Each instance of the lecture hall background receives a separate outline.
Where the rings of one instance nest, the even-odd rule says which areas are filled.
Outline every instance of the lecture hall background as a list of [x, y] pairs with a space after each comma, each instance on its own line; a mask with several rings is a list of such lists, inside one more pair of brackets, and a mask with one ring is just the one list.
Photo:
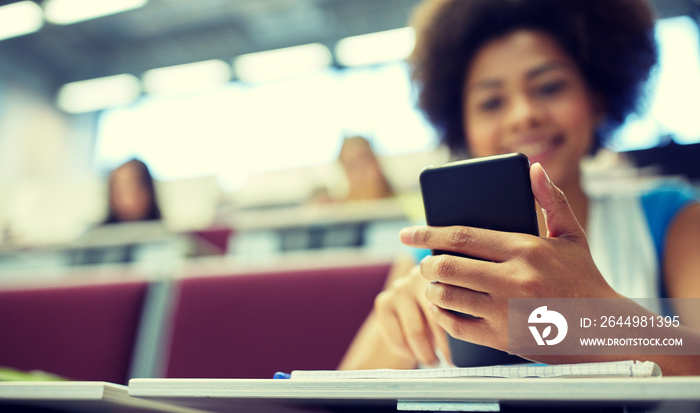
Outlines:
[[[0, 373], [31, 376], [44, 373], [75, 380], [101, 380], [123, 384], [133, 377], [270, 378], [276, 370], [334, 369], [381, 288], [393, 257], [406, 251], [396, 236], [400, 228], [423, 219], [417, 176], [423, 167], [448, 161], [448, 154], [414, 106], [404, 62], [414, 40], [406, 23], [417, 0], [222, 0], [172, 1], [163, 0], [99, 1], [106, 9], [76, 7], [67, 0], [0, 1], [0, 348]], [[700, 104], [700, 43], [697, 0], [652, 1], [659, 18], [656, 31], [662, 62], [644, 114], [628, 122], [606, 150], [587, 162], [585, 180], [591, 191], [607, 191], [658, 176], [700, 182], [700, 125], [696, 112]], [[146, 162], [153, 177], [161, 219], [107, 225], [110, 171], [133, 157]], [[381, 199], [346, 200], [350, 184], [337, 157], [345, 137], [360, 136], [368, 139], [394, 194]]]

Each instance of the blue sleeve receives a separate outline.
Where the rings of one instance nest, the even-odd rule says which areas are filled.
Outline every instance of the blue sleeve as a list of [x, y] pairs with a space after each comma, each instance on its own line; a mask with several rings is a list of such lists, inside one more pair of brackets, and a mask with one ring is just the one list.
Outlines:
[[427, 256], [431, 255], [431, 251], [430, 249], [418, 248], [412, 248], [411, 250], [412, 256], [416, 263], [418, 263], [424, 258]]
[[691, 186], [684, 186], [677, 184], [664, 184], [650, 190], [641, 196], [641, 200], [655, 247], [659, 264], [661, 266], [663, 261], [666, 236], [671, 224], [676, 217], [685, 207], [694, 202], [698, 202], [698, 195]]

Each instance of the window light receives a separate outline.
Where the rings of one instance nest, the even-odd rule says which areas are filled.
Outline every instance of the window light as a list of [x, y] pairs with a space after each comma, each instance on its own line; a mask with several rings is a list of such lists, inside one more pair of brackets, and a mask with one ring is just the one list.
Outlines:
[[210, 89], [216, 86], [226, 84], [231, 78], [231, 66], [220, 60], [210, 60], [149, 70], [143, 76], [144, 89], [147, 93], [154, 94], [169, 94], [195, 92]]
[[350, 37], [340, 40], [336, 46], [336, 56], [341, 64], [347, 66], [358, 66], [369, 65], [406, 59], [414, 47], [415, 37], [412, 27], [403, 28]]
[[310, 44], [243, 55], [235, 59], [234, 66], [235, 72], [239, 79], [249, 82], [261, 82], [294, 77], [312, 73], [331, 65], [332, 59], [330, 52], [327, 47], [319, 43]]
[[70, 113], [78, 113], [89, 112], [130, 103], [137, 99], [141, 91], [139, 80], [134, 76], [129, 74], [122, 74], [103, 78], [99, 78], [65, 84], [59, 91], [57, 97], [57, 106], [63, 110]]
[[38, 31], [43, 26], [43, 18], [41, 8], [31, 1], [21, 1], [5, 5], [0, 7], [0, 40], [24, 35]]
[[149, 0], [46, 0], [43, 5], [46, 20], [56, 24], [66, 25], [115, 14], [143, 7]]

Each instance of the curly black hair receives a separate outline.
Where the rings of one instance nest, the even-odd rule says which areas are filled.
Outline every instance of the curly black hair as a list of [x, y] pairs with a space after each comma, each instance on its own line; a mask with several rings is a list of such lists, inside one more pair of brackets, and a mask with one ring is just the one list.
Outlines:
[[595, 152], [604, 142], [602, 137], [623, 123], [628, 114], [636, 110], [650, 73], [657, 61], [657, 50], [653, 32], [654, 20], [653, 13], [644, 0], [427, 0], [415, 10], [412, 23], [416, 33], [416, 45], [409, 61], [413, 83], [418, 96], [418, 106], [437, 130], [442, 140], [454, 154], [467, 153], [463, 124], [463, 105], [462, 98], [466, 69], [480, 48], [487, 42], [519, 29], [539, 30], [551, 35], [578, 66], [589, 88], [603, 97], [605, 120], [598, 131], [591, 151]]

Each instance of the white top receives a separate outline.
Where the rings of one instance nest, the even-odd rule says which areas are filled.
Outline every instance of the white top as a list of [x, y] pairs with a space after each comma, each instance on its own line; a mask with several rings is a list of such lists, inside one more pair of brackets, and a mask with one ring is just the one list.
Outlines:
[[658, 261], [653, 240], [639, 194], [622, 194], [591, 197], [590, 202], [587, 236], [593, 259], [606, 281], [619, 293], [630, 298], [650, 298], [646, 302], [654, 308], [646, 308], [656, 313], [661, 313], [659, 285], [661, 281]]

